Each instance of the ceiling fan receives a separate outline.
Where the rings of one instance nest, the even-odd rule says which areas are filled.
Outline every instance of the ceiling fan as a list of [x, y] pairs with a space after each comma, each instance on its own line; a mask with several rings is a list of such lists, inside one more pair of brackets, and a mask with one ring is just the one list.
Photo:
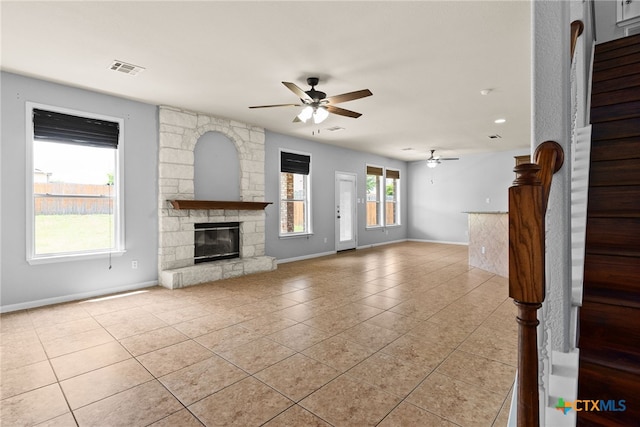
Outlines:
[[431, 151], [430, 149], [430, 156], [427, 160], [427, 166], [430, 168], [434, 168], [443, 161], [454, 160], [459, 160], [459, 158], [448, 158], [434, 157], [434, 152], [436, 151], [432, 149]]
[[287, 106], [304, 107], [300, 113], [294, 118], [294, 122], [306, 122], [312, 118], [315, 124], [320, 123], [326, 119], [330, 113], [348, 117], [357, 118], [361, 116], [361, 113], [356, 112], [335, 106], [334, 104], [350, 101], [373, 95], [371, 91], [367, 89], [327, 97], [326, 93], [315, 89], [319, 82], [319, 78], [315, 77], [308, 77], [307, 82], [311, 87], [309, 91], [304, 91], [295, 84], [290, 82], [281, 82], [298, 97], [302, 103], [253, 106], [248, 108], [260, 108], [283, 107]]

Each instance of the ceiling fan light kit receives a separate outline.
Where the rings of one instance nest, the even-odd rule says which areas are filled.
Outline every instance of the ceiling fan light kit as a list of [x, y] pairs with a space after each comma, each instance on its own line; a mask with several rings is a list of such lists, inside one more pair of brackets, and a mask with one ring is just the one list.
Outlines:
[[312, 117], [315, 125], [321, 123], [328, 117], [329, 113], [325, 107], [321, 106], [317, 107], [313, 107], [310, 105], [304, 107], [300, 114], [296, 117], [301, 121], [305, 123]]
[[430, 168], [434, 168], [443, 161], [455, 160], [459, 160], [459, 158], [447, 158], [435, 157], [434, 154], [435, 150], [430, 150], [430, 156], [426, 161], [427, 167]]
[[291, 106], [304, 107], [302, 111], [294, 118], [294, 122], [301, 121], [305, 123], [312, 117], [316, 125], [323, 122], [331, 113], [347, 117], [356, 118], [360, 117], [361, 113], [356, 112], [335, 106], [334, 104], [345, 102], [373, 95], [371, 91], [367, 89], [351, 92], [329, 97], [327, 97], [325, 92], [316, 90], [315, 87], [319, 82], [319, 78], [315, 77], [308, 77], [307, 82], [311, 87], [309, 91], [304, 91], [295, 84], [290, 82], [282, 82], [285, 87], [292, 91], [295, 95], [299, 97], [302, 104], [282, 104], [254, 106], [248, 108], [265, 108]]

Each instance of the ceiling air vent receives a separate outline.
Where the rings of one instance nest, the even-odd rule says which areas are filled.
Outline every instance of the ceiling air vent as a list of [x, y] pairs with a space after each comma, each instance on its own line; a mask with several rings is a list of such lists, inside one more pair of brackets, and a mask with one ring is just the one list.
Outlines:
[[122, 72], [122, 73], [134, 76], [145, 70], [145, 68], [131, 64], [123, 62], [123, 61], [114, 60], [112, 64], [108, 67], [112, 70]]
[[341, 131], [345, 129], [345, 128], [338, 126], [332, 126], [334, 127], [327, 128], [325, 129], [332, 132]]

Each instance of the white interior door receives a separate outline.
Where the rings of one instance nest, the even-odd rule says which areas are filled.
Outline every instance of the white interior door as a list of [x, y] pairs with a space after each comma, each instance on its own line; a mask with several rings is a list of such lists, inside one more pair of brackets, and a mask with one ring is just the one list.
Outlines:
[[336, 172], [336, 188], [335, 192], [336, 220], [336, 251], [355, 249], [357, 244], [356, 185], [356, 175], [347, 173]]

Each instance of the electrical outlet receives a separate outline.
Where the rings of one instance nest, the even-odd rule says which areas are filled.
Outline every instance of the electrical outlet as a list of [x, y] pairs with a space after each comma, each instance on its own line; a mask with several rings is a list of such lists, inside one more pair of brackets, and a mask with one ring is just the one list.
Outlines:
[[482, 246], [481, 249], [481, 253], [484, 254], [485, 254], [486, 251], [484, 246]]
[[138, 262], [137, 260], [133, 260], [131, 263], [131, 268], [133, 269], [137, 269], [138, 267]]
[[324, 243], [328, 243], [326, 242], [328, 241], [326, 237], [324, 239]]
[[490, 204], [491, 202], [491, 200], [488, 196], [485, 200], [486, 204]]

